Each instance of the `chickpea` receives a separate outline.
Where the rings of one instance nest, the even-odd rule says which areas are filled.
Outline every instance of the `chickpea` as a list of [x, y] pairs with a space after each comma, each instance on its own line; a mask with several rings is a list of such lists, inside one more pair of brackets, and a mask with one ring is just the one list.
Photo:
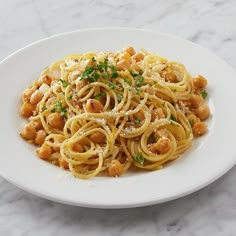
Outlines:
[[48, 121], [49, 125], [56, 129], [58, 129], [62, 130], [64, 126], [65, 122], [63, 118], [60, 113], [56, 112], [57, 113], [53, 113], [49, 114], [48, 119]]
[[150, 150], [155, 153], [159, 153], [162, 154], [168, 152], [171, 146], [170, 140], [166, 137], [162, 136], [164, 137], [159, 138], [157, 142], [150, 147]]
[[136, 53], [134, 48], [130, 46], [122, 50], [124, 51], [131, 55], [131, 56], [135, 54]]
[[27, 118], [33, 115], [34, 106], [30, 103], [26, 102], [24, 102], [21, 108], [20, 113], [22, 117]]
[[85, 106], [87, 111], [93, 113], [99, 113], [103, 108], [103, 106], [101, 102], [95, 99], [88, 99]]
[[131, 57], [129, 53], [125, 52], [121, 53], [119, 55], [119, 60], [123, 60], [122, 59], [130, 61]]
[[33, 120], [29, 122], [36, 128], [36, 132], [37, 131], [41, 129], [43, 129], [43, 127], [41, 122], [38, 118], [38, 120]]
[[196, 115], [201, 119], [199, 120], [204, 120], [208, 118], [210, 114], [210, 110], [207, 104], [205, 103], [201, 105], [196, 109]]
[[45, 84], [50, 85], [52, 81], [52, 78], [48, 75], [44, 75], [40, 77], [37, 82], [38, 87], [39, 87], [43, 84]]
[[137, 62], [138, 62], [144, 59], [144, 55], [141, 53], [136, 53], [135, 56], [134, 54], [132, 58]]
[[44, 160], [49, 160], [51, 156], [52, 152], [52, 150], [50, 146], [46, 144], [43, 144], [36, 152], [38, 156], [39, 157]]
[[121, 176], [123, 174], [124, 170], [124, 169], [121, 163], [117, 160], [112, 160], [109, 166], [108, 171], [109, 176], [113, 177], [117, 176]]
[[28, 87], [30, 88], [26, 88], [23, 92], [22, 97], [22, 101], [25, 102], [29, 102], [30, 100], [31, 95], [35, 92], [36, 88], [34, 87]]
[[52, 149], [52, 151], [56, 153], [57, 151], [59, 154], [60, 150], [60, 147], [57, 147], [53, 146]]
[[140, 112], [139, 112], [135, 114], [135, 118], [137, 118], [141, 120], [141, 121], [145, 119], [144, 113]]
[[104, 142], [106, 137], [103, 133], [99, 132], [95, 132], [91, 134], [90, 133], [89, 138], [95, 143], [100, 143]]
[[31, 95], [30, 99], [30, 103], [34, 105], [36, 105], [40, 102], [43, 97], [43, 94], [38, 90], [37, 90]]
[[37, 145], [42, 145], [44, 142], [47, 135], [46, 131], [42, 130], [40, 130], [36, 133], [35, 142]]
[[165, 118], [165, 115], [162, 109], [161, 108], [157, 108], [157, 109], [151, 111], [151, 121], [153, 121], [157, 118], [160, 119]]
[[202, 96], [198, 95], [195, 95], [195, 94], [191, 97], [190, 101], [191, 99], [191, 104], [193, 108], [198, 108], [203, 102], [204, 104], [204, 100]]
[[21, 134], [22, 137], [26, 140], [34, 140], [34, 139], [36, 135], [36, 129], [34, 125], [31, 122], [27, 124], [23, 127]]
[[129, 60], [123, 59], [121, 60], [117, 63], [117, 70], [124, 70], [128, 69], [129, 71], [130, 67], [130, 63]]
[[69, 165], [64, 159], [60, 159], [59, 162], [60, 167], [64, 169], [69, 169]]
[[193, 125], [198, 122], [199, 122], [199, 118], [197, 117], [195, 117], [197, 116], [192, 113], [191, 113], [187, 115], [187, 120], [188, 118], [189, 122], [192, 122], [192, 126]]
[[75, 143], [73, 146], [73, 151], [77, 152], [81, 152], [79, 153], [84, 152], [84, 149], [82, 145], [78, 143]]
[[174, 74], [172, 70], [167, 68], [167, 69], [162, 70], [160, 74], [162, 78], [163, 77], [165, 80], [165, 81], [175, 83], [179, 81], [177, 76]]
[[203, 122], [199, 122], [195, 123], [192, 129], [193, 131], [194, 136], [200, 136], [206, 133], [207, 131], [207, 125]]
[[200, 90], [204, 89], [207, 85], [207, 81], [203, 76], [199, 75], [194, 78], [193, 79], [193, 85], [196, 89], [200, 89]]

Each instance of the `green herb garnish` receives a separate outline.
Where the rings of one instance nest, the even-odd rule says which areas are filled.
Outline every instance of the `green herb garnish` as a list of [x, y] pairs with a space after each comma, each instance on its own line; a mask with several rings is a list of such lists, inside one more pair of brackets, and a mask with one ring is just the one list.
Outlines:
[[120, 103], [122, 101], [123, 97], [122, 95], [118, 94], [117, 97], [118, 102]]
[[156, 141], [156, 139], [154, 135], [150, 136], [148, 139], [148, 143], [155, 143]]
[[67, 113], [67, 111], [66, 107], [63, 107], [61, 102], [59, 101], [57, 101], [54, 105], [53, 109], [50, 111], [54, 113], [54, 112], [58, 112], [64, 117], [66, 117]]
[[140, 95], [142, 90], [140, 90], [142, 89], [138, 87], [137, 89], [136, 87], [136, 94], [139, 95]]
[[135, 80], [136, 87], [140, 88], [144, 83], [144, 78], [142, 77], [142, 73], [144, 72], [140, 71], [138, 72], [140, 73], [135, 73], [131, 71], [130, 72], [130, 73], [133, 77]]
[[47, 109], [44, 105], [41, 109], [43, 110], [41, 111], [45, 111]]
[[108, 60], [106, 57], [103, 62], [99, 62], [97, 66], [98, 70], [101, 72], [105, 70], [106, 72], [108, 68]]
[[65, 80], [60, 79], [59, 81], [62, 83], [63, 88], [66, 88], [69, 84], [69, 82]]
[[111, 76], [113, 78], [117, 78], [118, 76], [117, 68], [113, 65], [110, 65], [111, 73], [112, 73]]
[[136, 76], [135, 78], [136, 82], [136, 86], [139, 87], [141, 87], [142, 86], [144, 82], [144, 78], [143, 77], [139, 75], [140, 76]]
[[144, 164], [144, 158], [141, 152], [140, 152], [136, 154], [135, 153], [134, 159], [135, 161], [142, 165]]
[[[99, 80], [97, 79], [103, 78], [107, 80], [110, 78], [117, 78], [118, 76], [118, 74], [117, 69], [115, 65], [110, 65], [108, 64], [108, 60], [106, 57], [103, 62], [102, 60], [95, 65], [93, 66], [88, 65], [85, 69], [81, 76], [81, 80], [88, 79], [89, 82], [95, 82]], [[92, 61], [95, 62], [96, 62], [95, 58], [93, 59], [92, 57]]]
[[141, 123], [141, 119], [137, 117], [134, 119], [134, 123], [136, 124], [140, 124]]
[[170, 119], [176, 122], [177, 121], [176, 117], [171, 114]]
[[191, 119], [188, 120], [190, 125], [191, 125], [191, 128], [194, 124], [194, 121]]
[[138, 75], [140, 74], [134, 73], [131, 69], [130, 74], [134, 77]]
[[108, 82], [108, 86], [113, 90], [115, 89], [115, 84], [111, 82]]
[[71, 100], [73, 96], [72, 94], [66, 98], [69, 100]]
[[204, 100], [208, 95], [208, 94], [206, 90], [205, 90], [201, 92], [201, 96], [203, 97]]
[[101, 74], [101, 75], [104, 79], [108, 80], [109, 78], [108, 74], [104, 72], [102, 73]]
[[100, 77], [100, 76], [96, 71], [96, 67], [94, 66], [86, 66], [85, 70], [84, 71], [81, 76], [81, 80], [88, 79], [90, 83], [91, 82], [96, 82]]
[[124, 78], [124, 81], [131, 86], [131, 80], [127, 79], [129, 78]]
[[104, 93], [100, 93], [96, 95], [95, 94], [94, 99], [99, 100], [104, 96], [107, 94]]

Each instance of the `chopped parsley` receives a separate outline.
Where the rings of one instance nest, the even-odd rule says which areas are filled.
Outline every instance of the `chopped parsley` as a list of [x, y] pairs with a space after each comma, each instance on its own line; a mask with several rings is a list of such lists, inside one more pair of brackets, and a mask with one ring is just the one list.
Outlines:
[[94, 99], [99, 100], [104, 96], [107, 94], [104, 93], [100, 93], [96, 95], [95, 94]]
[[88, 79], [90, 83], [91, 82], [95, 82], [100, 78], [100, 74], [96, 72], [96, 67], [94, 66], [86, 66], [85, 70], [84, 71], [81, 76], [81, 80]]
[[43, 110], [41, 111], [45, 111], [47, 109], [44, 105], [41, 109]]
[[115, 84], [111, 82], [108, 82], [108, 86], [113, 90], [115, 89]]
[[136, 88], [136, 94], [139, 95], [141, 94], [141, 88], [137, 87], [139, 88]]
[[134, 123], [136, 124], [140, 124], [141, 123], [141, 119], [137, 117], [134, 119]]
[[144, 164], [144, 158], [141, 152], [137, 152], [139, 153], [135, 154], [135, 156], [133, 157], [135, 161], [142, 165]]
[[110, 66], [111, 72], [111, 77], [113, 78], [117, 78], [118, 76], [117, 68], [113, 65]]
[[117, 97], [118, 102], [120, 103], [122, 101], [123, 97], [122, 95], [118, 94]]
[[68, 116], [67, 115], [67, 111], [66, 107], [63, 107], [61, 102], [59, 101], [57, 101], [54, 105], [53, 109], [50, 111], [54, 113], [54, 112], [58, 112], [64, 117]]
[[171, 114], [170, 118], [171, 120], [176, 122], [177, 121], [176, 117]]
[[62, 83], [63, 88], [66, 88], [69, 84], [69, 82], [65, 80], [60, 79], [61, 85]]
[[103, 78], [107, 80], [109, 79], [108, 73], [107, 75], [104, 71], [103, 73], [101, 73], [102, 78]]
[[[88, 79], [89, 82], [95, 82], [99, 80], [97, 79], [103, 78], [108, 80], [110, 78], [117, 78], [118, 76], [118, 74], [117, 69], [115, 65], [109, 65], [108, 63], [108, 59], [106, 57], [103, 62], [102, 60], [95, 65], [94, 66], [88, 65], [85, 69], [81, 76], [81, 80]], [[95, 58], [92, 58], [92, 62], [96, 62]]]
[[97, 67], [100, 72], [105, 71], [103, 70], [107, 71], [108, 67], [108, 60], [106, 57], [103, 62], [101, 60], [98, 64]]
[[144, 78], [143, 77], [139, 75], [140, 76], [136, 76], [135, 78], [136, 84], [137, 87], [141, 87], [142, 86], [144, 82]]
[[206, 90], [205, 90], [201, 92], [201, 96], [203, 97], [204, 100], [208, 95], [208, 94]]
[[191, 125], [191, 128], [194, 124], [194, 120], [190, 119], [188, 120], [190, 125]]
[[69, 100], [71, 100], [73, 96], [72, 94], [66, 98]]
[[135, 80], [136, 85], [137, 87], [141, 87], [142, 86], [144, 82], [144, 78], [142, 77], [142, 73], [143, 73], [140, 69], [139, 73], [133, 73], [131, 70], [130, 73], [133, 77]]
[[148, 143], [155, 143], [156, 141], [156, 139], [154, 135], [150, 136], [148, 139]]
[[131, 86], [131, 80], [127, 79], [129, 78], [124, 78], [124, 81]]

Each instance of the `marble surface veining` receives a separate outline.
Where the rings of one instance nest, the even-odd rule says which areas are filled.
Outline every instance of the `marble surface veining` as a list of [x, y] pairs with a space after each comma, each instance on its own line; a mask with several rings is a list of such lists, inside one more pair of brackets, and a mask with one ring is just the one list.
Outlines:
[[[236, 0], [190, 0], [186, 1], [178, 0], [147, 0], [143, 1], [119, 0], [114, 1], [104, 0], [79, 1], [75, 0], [62, 1], [58, 0], [14, 0], [8, 1], [0, 0], [0, 60], [16, 50], [30, 43], [45, 37], [64, 32], [83, 28], [111, 26], [146, 28], [170, 33], [190, 40], [208, 48], [224, 59], [236, 69]], [[0, 177], [0, 236], [28, 236], [55, 235], [59, 236], [70, 235], [86, 235], [93, 236], [144, 235], [183, 236], [187, 235], [196, 236], [222, 236], [236, 235], [236, 189], [235, 185], [236, 173], [236, 167], [234, 167], [222, 178], [209, 186], [195, 193], [177, 200], [158, 205], [133, 209], [113, 210], [99, 210], [68, 206], [56, 203], [36, 197], [17, 188]]]

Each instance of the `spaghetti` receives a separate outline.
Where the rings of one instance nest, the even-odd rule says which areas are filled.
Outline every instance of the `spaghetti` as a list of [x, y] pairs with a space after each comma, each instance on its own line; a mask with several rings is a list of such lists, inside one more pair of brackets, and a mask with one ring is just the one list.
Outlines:
[[22, 99], [21, 115], [30, 121], [22, 128], [21, 136], [30, 143], [38, 145], [37, 154], [41, 159], [48, 161], [65, 169], [69, 169], [75, 177], [86, 179], [96, 176], [101, 173], [106, 173], [110, 176], [120, 176], [130, 169], [159, 170], [167, 163], [176, 159], [191, 146], [193, 136], [200, 136], [207, 132], [207, 127], [204, 121], [210, 116], [210, 110], [205, 101], [207, 80], [201, 76], [191, 77], [183, 64], [176, 62], [171, 62], [164, 58], [144, 50], [136, 52], [133, 47], [128, 47], [119, 52], [91, 52], [84, 54], [71, 55], [55, 62], [43, 71], [38, 79], [23, 92]]

